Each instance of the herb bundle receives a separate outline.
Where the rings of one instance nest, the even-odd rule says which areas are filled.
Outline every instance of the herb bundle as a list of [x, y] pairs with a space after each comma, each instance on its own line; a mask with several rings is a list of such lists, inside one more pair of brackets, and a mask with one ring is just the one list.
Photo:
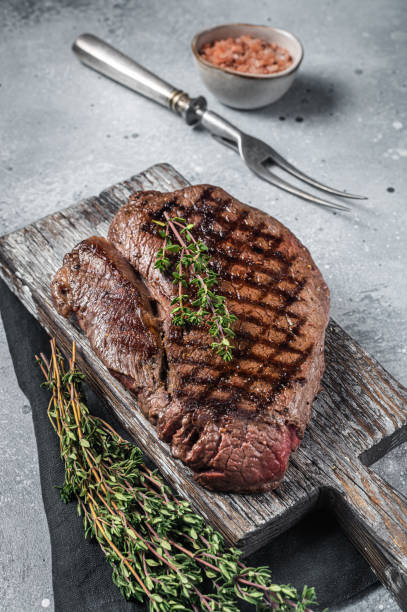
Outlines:
[[[190, 325], [195, 326], [208, 325], [210, 334], [214, 339], [210, 347], [226, 361], [231, 361], [233, 347], [230, 340], [235, 337], [232, 327], [233, 322], [237, 320], [236, 316], [229, 312], [226, 303], [226, 298], [216, 292], [215, 288], [218, 283], [218, 276], [215, 271], [209, 268], [208, 247], [201, 241], [195, 239], [191, 232], [195, 225], [180, 217], [170, 218], [168, 214], [164, 212], [166, 222], [156, 220], [152, 221], [162, 228], [158, 231], [163, 240], [163, 245], [156, 254], [155, 268], [161, 271], [166, 271], [173, 263], [171, 256], [176, 255], [178, 259], [172, 274], [174, 284], [178, 285], [178, 293], [172, 300], [171, 305], [175, 307], [171, 312], [174, 324], [180, 326]], [[171, 234], [176, 241], [172, 241]]]
[[119, 436], [108, 423], [89, 414], [80, 389], [84, 376], [75, 366], [75, 344], [67, 370], [61, 355], [52, 339], [50, 362], [43, 355], [37, 359], [46, 379], [44, 384], [52, 393], [48, 409], [49, 418], [59, 438], [61, 455], [65, 463], [65, 481], [60, 493], [63, 501], [76, 500], [79, 514], [83, 517], [85, 535], [96, 539], [113, 569], [113, 580], [125, 598], [149, 602], [149, 611], [211, 611], [238, 612], [239, 600], [254, 604], [258, 610], [311, 612], [309, 606], [316, 603], [314, 589], [305, 586], [301, 595], [292, 586], [272, 584], [268, 567], [248, 567], [242, 562], [240, 550], [226, 547], [222, 536], [193, 512], [188, 502], [176, 498], [159, 475], [144, 464], [140, 450]]

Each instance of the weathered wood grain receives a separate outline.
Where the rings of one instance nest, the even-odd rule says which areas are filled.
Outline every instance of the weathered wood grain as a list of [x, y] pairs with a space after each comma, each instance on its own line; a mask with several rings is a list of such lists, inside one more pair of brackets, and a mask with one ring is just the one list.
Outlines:
[[113, 215], [133, 191], [152, 188], [167, 191], [184, 186], [188, 183], [170, 166], [161, 164], [67, 209], [40, 220], [28, 227], [0, 238], [0, 274], [30, 311], [58, 341], [61, 347], [68, 352], [73, 338], [77, 343], [80, 362], [90, 381], [144, 451], [151, 457], [173, 487], [226, 536], [229, 541], [242, 547], [246, 553], [252, 552], [297, 521], [323, 495], [329, 500], [346, 532], [372, 566], [381, 580], [393, 591], [403, 609], [407, 609], [407, 501], [366, 467], [396, 445], [407, 439], [407, 391], [374, 360], [367, 355], [338, 325], [331, 321], [327, 329], [326, 352], [327, 367], [322, 384], [323, 388], [313, 405], [313, 417], [300, 448], [292, 457], [286, 477], [277, 491], [259, 495], [244, 496], [211, 493], [195, 484], [190, 470], [170, 456], [168, 446], [158, 439], [155, 430], [137, 408], [134, 397], [120, 385], [94, 355], [87, 340], [72, 323], [59, 316], [52, 305], [49, 284], [65, 253], [81, 240], [93, 234], [105, 235]]

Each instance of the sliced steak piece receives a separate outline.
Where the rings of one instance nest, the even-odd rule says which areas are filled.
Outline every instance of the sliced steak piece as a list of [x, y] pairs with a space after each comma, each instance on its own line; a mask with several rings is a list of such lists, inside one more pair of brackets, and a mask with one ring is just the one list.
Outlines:
[[166, 405], [167, 396], [160, 377], [162, 366], [163, 349], [157, 321], [152, 312], [148, 293], [144, 285], [128, 262], [106, 239], [94, 236], [80, 243], [69, 253], [65, 255], [63, 265], [56, 274], [51, 286], [54, 303], [59, 313], [66, 317], [74, 312], [79, 325], [86, 334], [94, 351], [111, 372], [126, 386], [139, 395], [141, 408], [151, 416]]
[[[172, 452], [192, 468], [200, 484], [215, 490], [247, 492], [263, 491], [277, 487], [286, 470], [290, 454], [298, 445], [310, 418], [312, 401], [318, 391], [324, 367], [324, 338], [329, 308], [329, 291], [308, 251], [288, 229], [269, 215], [241, 203], [216, 186], [202, 185], [189, 187], [170, 193], [148, 191], [135, 193], [116, 215], [109, 230], [109, 239], [138, 271], [156, 302], [168, 367], [167, 388], [170, 400], [167, 407], [151, 414], [156, 421], [159, 435], [171, 444]], [[209, 333], [204, 328], [181, 328], [173, 325], [170, 302], [176, 291], [169, 272], [162, 273], [154, 269], [155, 256], [162, 243], [153, 220], [165, 221], [164, 212], [172, 216], [180, 216], [195, 224], [194, 236], [204, 241], [209, 249], [211, 264], [219, 276], [219, 293], [226, 297], [229, 310], [239, 317], [233, 328], [236, 334], [233, 360], [227, 364], [211, 350]]]

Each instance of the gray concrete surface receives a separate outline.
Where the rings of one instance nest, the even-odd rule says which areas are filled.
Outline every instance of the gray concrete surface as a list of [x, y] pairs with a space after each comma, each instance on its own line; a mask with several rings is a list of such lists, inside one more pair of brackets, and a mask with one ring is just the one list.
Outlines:
[[[331, 287], [333, 317], [402, 382], [407, 385], [406, 182], [407, 141], [406, 4], [403, 0], [371, 0], [357, 3], [351, 0], [302, 1], [253, 0], [245, 5], [227, 0], [172, 1], [13, 0], [0, 0], [0, 233], [8, 232], [91, 194], [156, 162], [169, 161], [192, 181], [220, 184], [237, 197], [269, 211], [285, 223], [307, 244]], [[294, 31], [305, 45], [305, 59], [298, 80], [286, 97], [270, 108], [246, 113], [225, 109], [208, 94], [211, 107], [254, 134], [261, 135], [304, 170], [330, 184], [370, 196], [367, 202], [354, 202], [352, 215], [334, 215], [276, 190], [248, 173], [233, 152], [219, 147], [205, 134], [191, 130], [169, 112], [80, 66], [69, 49], [74, 38], [85, 30], [102, 36], [160, 74], [194, 94], [205, 93], [193, 65], [189, 44], [195, 32], [207, 26], [232, 21], [272, 24]], [[16, 382], [2, 329], [0, 333], [0, 548], [0, 609], [12, 612], [53, 608], [48, 534], [42, 506], [30, 409]], [[376, 469], [398, 489], [407, 492], [407, 460], [404, 445], [377, 464]], [[399, 609], [382, 587], [341, 609], [348, 612]]]

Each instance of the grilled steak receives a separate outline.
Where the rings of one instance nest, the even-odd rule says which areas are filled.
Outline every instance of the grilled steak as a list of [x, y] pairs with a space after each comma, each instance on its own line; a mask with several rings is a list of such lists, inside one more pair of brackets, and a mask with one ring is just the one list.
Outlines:
[[83, 241], [64, 257], [63, 265], [56, 274], [51, 286], [54, 303], [59, 313], [66, 317], [74, 312], [80, 326], [86, 334], [94, 351], [114, 375], [127, 387], [138, 394], [141, 407], [147, 414], [151, 414], [165, 404], [166, 394], [160, 379], [163, 353], [161, 339], [158, 329], [157, 321], [152, 312], [149, 296], [144, 285], [126, 259], [106, 239], [99, 237], [92, 237]]
[[[328, 289], [308, 252], [288, 229], [266, 214], [240, 203], [219, 188], [204, 185], [186, 188], [172, 193], [142, 192], [134, 194], [115, 216], [109, 231], [110, 243], [98, 236], [85, 240], [67, 254], [52, 283], [53, 300], [60, 314], [67, 316], [74, 313], [97, 355], [122, 383], [136, 393], [141, 409], [157, 427], [159, 436], [170, 444], [173, 454], [192, 468], [199, 483], [214, 490], [257, 493], [278, 486], [286, 470], [290, 454], [298, 445], [310, 418], [312, 401], [318, 390], [324, 366], [323, 349], [329, 306]], [[219, 292], [227, 298], [228, 307], [236, 316], [233, 360], [227, 364], [211, 350], [207, 329], [176, 327], [172, 322], [170, 302], [176, 290], [169, 272], [162, 273], [154, 269], [155, 256], [162, 243], [152, 219], [164, 220], [164, 212], [186, 218], [195, 225], [194, 235], [205, 242], [209, 249], [211, 264], [219, 276]]]
[[[109, 230], [109, 240], [139, 273], [154, 300], [163, 344], [157, 343], [161, 358], [165, 352], [166, 378], [163, 384], [168, 397], [162, 400], [164, 391], [155, 378], [147, 381], [141, 395], [154, 399], [142, 403], [145, 411], [157, 426], [159, 436], [170, 444], [173, 454], [192, 468], [199, 483], [214, 490], [248, 492], [264, 491], [278, 486], [286, 470], [290, 454], [298, 445], [310, 418], [312, 401], [318, 390], [324, 366], [323, 348], [329, 308], [329, 292], [308, 251], [288, 229], [267, 214], [238, 202], [220, 188], [204, 185], [190, 187], [171, 193], [151, 191], [135, 193], [116, 215]], [[204, 241], [209, 249], [211, 264], [219, 276], [218, 292], [226, 297], [229, 310], [236, 315], [233, 361], [226, 363], [212, 351], [207, 330], [200, 328], [181, 328], [172, 324], [170, 302], [176, 291], [169, 272], [162, 273], [154, 269], [155, 256], [162, 242], [153, 219], [165, 221], [164, 212], [172, 216], [180, 216], [195, 224], [194, 236]], [[139, 351], [136, 340], [135, 344], [124, 343], [121, 348], [124, 362], [135, 359], [132, 350]], [[111, 299], [107, 304], [110, 309], [115, 301]], [[133, 369], [131, 375], [136, 380], [138, 375]]]

